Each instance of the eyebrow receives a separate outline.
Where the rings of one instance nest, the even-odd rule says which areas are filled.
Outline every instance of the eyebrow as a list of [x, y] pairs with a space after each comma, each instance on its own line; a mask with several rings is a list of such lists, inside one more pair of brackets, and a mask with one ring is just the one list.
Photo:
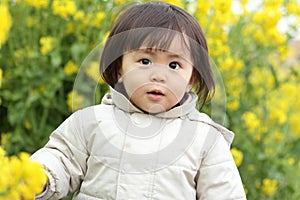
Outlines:
[[136, 49], [135, 51], [138, 53], [144, 53], [153, 55], [155, 54], [154, 52], [158, 51], [167, 52], [169, 53], [168, 57], [173, 58], [177, 58], [186, 60], [188, 59], [185, 59], [185, 57], [174, 53], [166, 50], [161, 49], [149, 48], [144, 48], [140, 49]]

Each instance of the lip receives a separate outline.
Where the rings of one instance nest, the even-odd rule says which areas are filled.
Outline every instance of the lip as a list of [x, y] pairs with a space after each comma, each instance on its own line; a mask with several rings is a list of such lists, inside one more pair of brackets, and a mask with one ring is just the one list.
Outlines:
[[147, 92], [147, 96], [150, 97], [148, 98], [154, 101], [156, 101], [160, 100], [165, 96], [163, 92], [162, 91], [158, 89], [153, 89], [155, 90], [149, 90], [151, 91]]

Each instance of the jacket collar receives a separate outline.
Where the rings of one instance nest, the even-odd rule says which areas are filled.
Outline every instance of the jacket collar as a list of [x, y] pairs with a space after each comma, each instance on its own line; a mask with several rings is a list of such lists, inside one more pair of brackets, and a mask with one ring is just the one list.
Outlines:
[[[161, 118], [174, 118], [181, 117], [190, 113], [195, 109], [197, 100], [197, 95], [192, 92], [188, 92], [185, 96], [179, 105], [175, 107], [168, 111], [156, 114], [154, 115]], [[110, 94], [106, 94], [103, 98], [102, 101], [103, 104], [115, 105], [120, 109], [126, 112], [132, 113], [136, 112], [137, 113], [144, 113], [144, 112], [132, 104], [125, 95], [124, 95], [111, 87], [110, 88]]]
[[[209, 125], [213, 127], [221, 133], [228, 144], [230, 146], [234, 138], [234, 133], [230, 131], [224, 127], [216, 123], [209, 117], [206, 114], [197, 112], [195, 108], [197, 100], [196, 93], [190, 92], [185, 95], [179, 106], [177, 106], [166, 112], [161, 113], [154, 115], [161, 118], [175, 118], [182, 117], [186, 115], [191, 120], [201, 122]], [[126, 112], [133, 113], [145, 113], [135, 106], [121, 93], [110, 87], [111, 94], [107, 94], [103, 97], [102, 102], [104, 104], [117, 106], [120, 109]]]

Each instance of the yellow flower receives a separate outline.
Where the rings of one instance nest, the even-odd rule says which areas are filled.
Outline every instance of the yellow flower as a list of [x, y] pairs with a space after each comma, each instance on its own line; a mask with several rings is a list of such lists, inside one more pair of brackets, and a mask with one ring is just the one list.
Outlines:
[[269, 40], [266, 40], [265, 33], [265, 31], [260, 28], [258, 28], [254, 31], [253, 36], [253, 37], [258, 43], [262, 43], [263, 44]]
[[[226, 32], [224, 30], [221, 25], [217, 25], [218, 24], [217, 23], [221, 23], [216, 20], [220, 20], [217, 18], [215, 18], [213, 19], [212, 20], [217, 22], [216, 23], [215, 25], [215, 23], [213, 24], [209, 24], [209, 26], [207, 28], [207, 35], [208, 33], [211, 37], [211, 39], [216, 41], [220, 44], [218, 45], [225, 45], [225, 44], [228, 40], [228, 36]], [[221, 17], [222, 16], [218, 17], [221, 18]], [[224, 55], [226, 55], [225, 53]]]
[[232, 76], [232, 75], [236, 77], [233, 77], [227, 80], [226, 83], [227, 84], [226, 86], [227, 92], [228, 90], [230, 94], [233, 98], [234, 96], [234, 99], [238, 99], [240, 95], [242, 89], [241, 87], [243, 84], [243, 79], [233, 72], [230, 72], [232, 73], [228, 75], [228, 77]]
[[264, 6], [268, 8], [273, 8], [275, 9], [281, 7], [284, 2], [284, 0], [264, 0]]
[[281, 33], [279, 31], [277, 27], [277, 25], [282, 17], [282, 13], [280, 10], [279, 5], [278, 7], [274, 6], [273, 1], [271, 4], [266, 6], [264, 10], [259, 12], [255, 12], [252, 19], [256, 27], [254, 30], [253, 38], [260, 43], [267, 45], [269, 45], [268, 41], [272, 40], [272, 45], [284, 44], [286, 40], [285, 36]]
[[298, 106], [298, 111], [295, 111], [297, 112], [291, 114], [289, 117], [288, 121], [290, 126], [291, 132], [292, 135], [296, 137], [299, 137], [300, 135], [300, 115], [299, 113], [300, 109]]
[[269, 157], [275, 157], [277, 155], [277, 151], [273, 148], [266, 148], [265, 150], [265, 154]]
[[94, 18], [91, 23], [92, 26], [96, 27], [100, 27], [101, 25], [101, 23], [105, 17], [105, 13], [101, 11], [101, 12], [96, 13], [96, 16], [92, 17]]
[[[196, 15], [201, 15], [205, 16], [211, 8], [212, 7], [211, 2], [212, 1], [202, 1], [198, 0], [196, 6], [196, 11], [197, 9]], [[199, 18], [200, 20], [202, 19], [200, 18]]]
[[67, 104], [70, 111], [74, 111], [79, 109], [83, 107], [84, 105], [83, 106], [84, 101], [84, 97], [80, 95], [75, 91], [72, 91], [68, 93], [67, 98]]
[[182, 1], [180, 0], [163, 0], [164, 2], [177, 6], [181, 8], [184, 8], [184, 5]]
[[0, 145], [0, 170], [2, 174], [6, 174], [4, 176], [0, 176], [0, 199], [34, 199], [34, 196], [42, 192], [44, 184], [47, 182], [47, 177], [43, 170], [42, 166], [39, 164], [30, 160], [29, 158], [29, 154], [25, 153], [20, 153], [19, 157], [16, 156], [8, 157], [5, 156], [5, 152]]
[[74, 15], [74, 19], [76, 20], [80, 20], [84, 19], [85, 15], [84, 11], [80, 10], [78, 10]]
[[46, 37], [42, 37], [40, 40], [40, 46], [41, 44], [40, 50], [42, 54], [42, 55], [46, 55], [48, 53], [53, 50], [55, 42], [55, 39], [52, 37], [48, 36]]
[[255, 32], [257, 28], [255, 24], [250, 24], [248, 25], [241, 30], [242, 35], [246, 38], [250, 38], [251, 35]]
[[257, 96], [261, 96], [265, 94], [266, 92], [266, 90], [270, 90], [274, 87], [275, 81], [274, 82], [274, 77], [270, 70], [269, 70], [264, 67], [253, 67], [252, 71], [249, 78], [250, 83], [256, 88], [256, 94]]
[[242, 163], [243, 157], [243, 153], [237, 149], [235, 148], [233, 148], [230, 150], [234, 159], [236, 166], [239, 167]]
[[[269, 28], [267, 32], [266, 30], [266, 34], [265, 37], [266, 37], [272, 40], [272, 44], [275, 45], [275, 44], [280, 45], [284, 44], [285, 45], [286, 40], [287, 40], [285, 36], [281, 33], [280, 32], [276, 27], [272, 27], [274, 28]], [[280, 47], [279, 45], [278, 49]]]
[[277, 142], [279, 142], [283, 140], [284, 138], [283, 134], [280, 132], [276, 131], [275, 133], [274, 131], [274, 137]]
[[[4, 160], [3, 159], [5, 155], [6, 154], [4, 149], [0, 146], [0, 156], [1, 160], [0, 158], [0, 162], [1, 164]], [[1, 165], [0, 164], [0, 166], [1, 166]]]
[[44, 93], [46, 90], [46, 85], [44, 84], [42, 84], [34, 90], [34, 92], [39, 93]]
[[109, 34], [109, 32], [106, 32], [103, 37], [101, 43], [102, 44], [104, 45], [106, 42], [108, 38]]
[[71, 21], [67, 23], [67, 28], [66, 32], [67, 34], [71, 34], [75, 32], [75, 25], [73, 21]]
[[288, 158], [288, 161], [289, 165], [294, 165], [295, 163], [295, 159], [293, 158]]
[[299, 3], [295, 0], [290, 0], [286, 6], [287, 13], [290, 15], [294, 14], [300, 16], [300, 10]]
[[3, 43], [4, 44], [6, 42], [9, 30], [10, 30], [12, 23], [11, 15], [10, 15], [8, 7], [5, 4], [1, 3], [0, 4], [0, 17], [1, 21], [0, 26], [0, 49]]
[[232, 57], [229, 57], [227, 58], [222, 61], [220, 61], [221, 64], [219, 68], [221, 72], [230, 71], [231, 71], [232, 67], [235, 65], [234, 61]]
[[30, 130], [32, 128], [31, 124], [29, 120], [25, 120], [24, 125], [27, 130]]
[[99, 72], [99, 63], [94, 61], [93, 61], [91, 62], [90, 62], [88, 66], [85, 70], [86, 74], [95, 81], [100, 83], [101, 84], [105, 83], [104, 82], [104, 81], [100, 75]]
[[114, 0], [114, 2], [118, 4], [122, 4], [126, 2], [126, 0]]
[[[0, 139], [0, 144], [1, 146], [5, 146], [7, 143], [7, 139], [9, 138], [10, 134], [8, 133], [2, 133], [0, 134], [1, 138], [0, 136], [1, 141]], [[1, 154], [0, 156], [1, 158]]]
[[280, 86], [280, 93], [279, 93], [280, 95], [282, 91], [284, 93], [282, 94], [286, 97], [293, 96], [294, 98], [294, 95], [298, 94], [299, 88], [297, 88], [297, 85], [296, 85], [291, 82], [289, 83], [285, 83]]
[[252, 131], [257, 130], [258, 126], [259, 128], [261, 124], [259, 119], [255, 113], [251, 112], [247, 112], [242, 115], [242, 120], [243, 118], [246, 128], [248, 128], [252, 133]]
[[38, 9], [43, 8], [47, 8], [49, 3], [49, 0], [26, 0], [25, 3], [27, 6], [31, 6], [36, 8]]
[[78, 70], [78, 66], [76, 65], [75, 64], [73, 61], [68, 61], [64, 67], [64, 73], [68, 76], [77, 72]]
[[266, 178], [264, 179], [263, 180], [263, 184], [261, 185], [261, 189], [266, 196], [270, 196], [274, 195], [274, 194], [276, 191], [278, 186], [278, 182], [277, 180], [273, 180]]
[[263, 30], [264, 31], [268, 31], [268, 30], [276, 27], [278, 23], [282, 16], [282, 13], [278, 10], [280, 9], [276, 9], [268, 7], [261, 12], [258, 12], [254, 13], [253, 18], [253, 22], [262, 26]]
[[214, 1], [214, 6], [217, 11], [221, 13], [226, 13], [231, 10], [231, 8], [232, 0], [214, 0], [213, 3]]
[[52, 6], [54, 16], [55, 15], [57, 15], [64, 19], [66, 19], [70, 16], [74, 16], [76, 12], [76, 6], [74, 1], [72, 0], [54, 0]]
[[34, 18], [30, 16], [29, 16], [26, 21], [27, 25], [29, 28], [33, 27], [36, 22]]
[[86, 14], [82, 20], [79, 26], [81, 30], [83, 30], [90, 26], [90, 22], [93, 21], [94, 16], [93, 14], [89, 12], [90, 13], [86, 13]]
[[[43, 185], [47, 182], [47, 177], [45, 173], [43, 171], [41, 165], [35, 162], [30, 161], [29, 156], [30, 155], [26, 153], [22, 153], [20, 154], [20, 158], [22, 165], [22, 173], [21, 175], [23, 180], [26, 185], [26, 187], [23, 186], [25, 185], [21, 185], [20, 190], [20, 192], [24, 198], [25, 199], [30, 199], [36, 194], [40, 193], [43, 189]], [[33, 172], [36, 172], [33, 177], [32, 174]]]
[[216, 58], [220, 56], [227, 55], [230, 53], [230, 49], [229, 46], [224, 43], [224, 41], [218, 38], [219, 39], [213, 39], [209, 38], [207, 39], [208, 45], [210, 48], [209, 55], [213, 57], [217, 57]]
[[235, 99], [234, 100], [227, 102], [227, 107], [229, 111], [233, 111], [237, 110], [240, 106], [239, 100]]
[[[280, 108], [274, 106], [270, 108], [269, 109], [269, 116], [268, 121], [272, 124], [276, 124], [283, 125], [287, 120], [287, 115], [284, 110], [280, 110]], [[282, 100], [284, 100], [283, 98]]]

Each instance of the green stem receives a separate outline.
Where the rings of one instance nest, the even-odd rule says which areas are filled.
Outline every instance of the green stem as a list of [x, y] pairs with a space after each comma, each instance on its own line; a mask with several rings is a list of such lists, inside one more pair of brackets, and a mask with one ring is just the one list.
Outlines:
[[272, 75], [274, 79], [275, 84], [275, 88], [278, 88], [279, 87], [279, 83], [278, 78], [276, 72], [276, 71], [273, 66], [274, 65], [269, 64], [269, 67], [271, 71]]
[[49, 112], [49, 108], [44, 108], [43, 111], [42, 117], [40, 123], [39, 130], [42, 130], [40, 131], [42, 134], [45, 127], [46, 122]]
[[29, 117], [30, 121], [29, 119], [32, 128], [32, 132], [35, 133], [37, 132], [38, 128], [37, 127], [36, 118], [35, 118], [33, 110], [31, 109], [29, 112]]

